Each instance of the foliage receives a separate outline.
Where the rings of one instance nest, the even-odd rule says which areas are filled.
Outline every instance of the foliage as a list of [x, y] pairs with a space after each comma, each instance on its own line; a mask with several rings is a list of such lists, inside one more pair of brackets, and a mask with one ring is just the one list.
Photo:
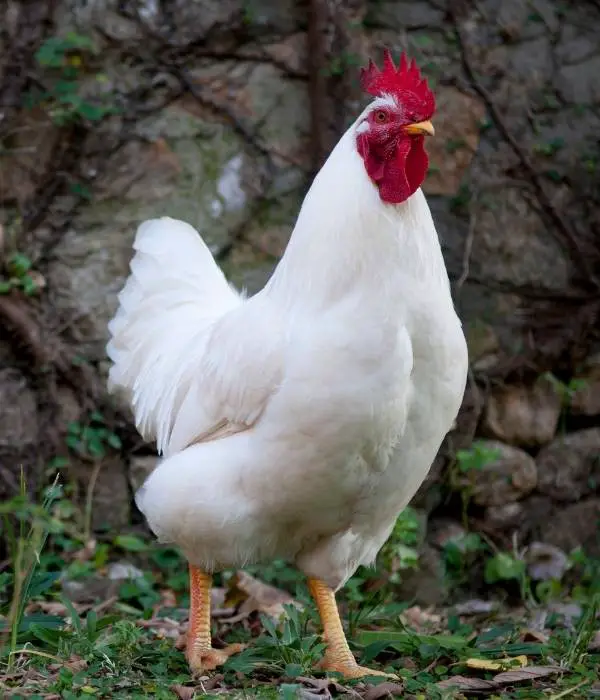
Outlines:
[[102, 87], [108, 82], [104, 74], [91, 72], [91, 66], [97, 53], [94, 42], [90, 37], [71, 32], [63, 36], [52, 36], [43, 43], [36, 53], [35, 58], [39, 67], [45, 70], [41, 89], [33, 90], [29, 93], [27, 103], [29, 107], [40, 106], [45, 110], [55, 124], [61, 125], [80, 122], [98, 122], [108, 115], [116, 112], [113, 95]]
[[94, 411], [89, 415], [89, 420], [86, 425], [76, 421], [70, 423], [67, 427], [68, 432], [66, 440], [68, 448], [80, 456], [88, 456], [94, 459], [101, 459], [111, 450], [120, 450], [122, 446], [119, 436], [107, 427], [104, 416], [99, 411]]
[[[8, 671], [0, 680], [9, 699], [23, 681], [31, 698], [55, 694], [59, 698], [173, 698], [173, 689], [200, 688], [191, 680], [182, 654], [174, 648], [172, 639], [156, 637], [153, 626], [180, 624], [185, 619], [186, 587], [185, 563], [175, 549], [162, 547], [133, 532], [108, 536], [102, 541], [85, 541], [72, 532], [71, 516], [62, 490], [56, 484], [39, 507], [29, 501], [23, 484], [21, 495], [0, 507], [5, 532], [14, 532], [11, 552], [12, 572], [0, 574], [3, 646], [0, 659]], [[384, 586], [374, 603], [365, 589], [382, 573], [374, 570], [369, 578], [361, 571], [340, 597], [342, 610], [349, 610], [349, 641], [362, 663], [398, 673], [408, 694], [425, 698], [450, 697], [439, 683], [453, 679], [459, 683], [481, 674], [490, 679], [513, 667], [520, 668], [525, 663], [553, 676], [509, 690], [498, 682], [505, 698], [547, 698], [547, 689], [568, 693], [574, 688], [590, 689], [596, 680], [594, 668], [600, 659], [593, 646], [598, 605], [597, 568], [581, 551], [573, 554], [574, 563], [587, 570], [578, 597], [582, 610], [574, 627], [564, 626], [557, 617], [550, 618], [551, 633], [547, 641], [526, 641], [523, 619], [512, 620], [508, 609], [503, 620], [482, 619], [476, 624], [449, 612], [415, 629], [407, 624], [406, 605], [393, 601], [393, 585]], [[304, 609], [285, 604], [285, 617], [278, 622], [266, 613], [242, 616], [242, 623], [221, 627], [218, 635], [227, 642], [249, 642], [248, 649], [226, 661], [220, 686], [227, 694], [242, 697], [295, 697], [313, 675], [325, 647], [319, 635], [318, 620], [299, 573], [280, 562], [260, 570], [275, 585], [294, 590]], [[133, 558], [144, 574], [121, 582], [109, 607], [75, 604], [66, 597], [59, 580], [62, 575], [81, 582], [104, 577], [108, 561], [121, 561], [123, 556]], [[498, 550], [487, 559], [484, 573], [490, 586], [509, 580], [525, 581], [526, 573], [520, 557]], [[390, 566], [400, 546], [417, 548], [421, 531], [416, 513], [410, 510], [396, 524], [388, 555], [380, 560], [380, 567]], [[446, 545], [447, 562], [468, 552], [489, 552], [489, 546], [472, 532], [461, 541]], [[461, 464], [480, 464], [475, 452], [461, 458]], [[232, 575], [227, 572], [215, 581], [227, 587]], [[178, 607], [172, 592], [183, 595]]]
[[28, 256], [19, 252], [15, 252], [7, 258], [5, 266], [5, 276], [0, 278], [0, 294], [7, 294], [14, 289], [21, 290], [25, 295], [30, 296], [35, 295], [43, 284], [43, 280], [40, 275], [33, 270], [32, 262]]

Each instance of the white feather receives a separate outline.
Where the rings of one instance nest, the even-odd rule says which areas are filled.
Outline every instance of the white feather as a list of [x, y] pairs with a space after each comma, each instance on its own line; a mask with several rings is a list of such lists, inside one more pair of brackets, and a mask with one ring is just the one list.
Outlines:
[[[119, 297], [120, 308], [109, 326], [111, 338], [106, 350], [113, 363], [109, 376], [109, 387], [124, 394], [132, 406], [137, 427], [146, 440], [156, 439], [159, 452], [170, 455], [197, 441], [202, 441], [214, 435], [242, 430], [257, 419], [269, 394], [277, 387], [281, 359], [275, 356], [279, 346], [276, 323], [267, 306], [257, 310], [254, 303], [245, 299], [230, 287], [203, 240], [189, 224], [168, 218], [146, 221], [139, 227], [134, 243], [135, 255], [131, 263], [131, 275]], [[239, 334], [249, 325], [249, 339], [256, 332], [260, 333], [255, 352], [248, 353], [248, 345], [239, 344]], [[261, 354], [259, 348], [268, 335], [271, 339], [267, 354]]]
[[167, 218], [142, 224], [137, 236], [131, 276], [121, 296], [119, 312], [111, 325], [111, 383], [130, 399], [139, 429], [167, 455], [137, 494], [137, 503], [157, 536], [179, 545], [190, 561], [209, 570], [284, 557], [338, 588], [360, 564], [370, 563], [389, 534], [397, 516], [420, 485], [458, 411], [466, 382], [467, 356], [465, 340], [454, 308], [439, 242], [425, 198], [420, 190], [400, 206], [383, 205], [355, 148], [356, 131], [364, 120], [364, 112], [339, 142], [307, 194], [285, 255], [263, 291], [246, 301], [230, 288], [199, 236], [187, 225]]

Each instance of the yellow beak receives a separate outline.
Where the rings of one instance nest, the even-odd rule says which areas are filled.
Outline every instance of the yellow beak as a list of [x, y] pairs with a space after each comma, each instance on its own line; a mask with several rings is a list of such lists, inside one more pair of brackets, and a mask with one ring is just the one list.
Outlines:
[[410, 134], [423, 134], [434, 135], [435, 131], [432, 122], [428, 120], [426, 121], [420, 122], [408, 125], [404, 127], [404, 130]]

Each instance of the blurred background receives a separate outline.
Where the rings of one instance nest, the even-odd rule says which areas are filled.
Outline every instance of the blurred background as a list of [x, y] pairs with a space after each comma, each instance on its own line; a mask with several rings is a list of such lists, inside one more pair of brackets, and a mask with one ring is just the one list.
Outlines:
[[[4, 501], [4, 572], [11, 568], [10, 517], [28, 525], [40, 518], [44, 491], [59, 476], [62, 492], [50, 494], [50, 539], [45, 571], [68, 571], [71, 584], [92, 575], [101, 581], [111, 560], [137, 558], [150, 544], [131, 495], [155, 464], [154, 446], [142, 443], [125, 411], [105, 394], [107, 325], [127, 274], [135, 228], [145, 218], [167, 215], [186, 220], [199, 229], [232, 282], [254, 293], [265, 283], [285, 248], [306, 190], [325, 158], [364, 104], [357, 77], [369, 55], [380, 62], [384, 45], [415, 58], [437, 94], [436, 137], [427, 141], [431, 164], [424, 187], [442, 243], [456, 302], [468, 337], [471, 370], [463, 408], [426, 481], [383, 552], [378, 571], [359, 575], [356, 591], [394, 585], [394, 596], [427, 607], [472, 597], [557, 601], [598, 587], [600, 495], [600, 2], [549, 0], [220, 0], [6, 0], [0, 10], [0, 493]], [[5, 574], [6, 596], [15, 581]]]

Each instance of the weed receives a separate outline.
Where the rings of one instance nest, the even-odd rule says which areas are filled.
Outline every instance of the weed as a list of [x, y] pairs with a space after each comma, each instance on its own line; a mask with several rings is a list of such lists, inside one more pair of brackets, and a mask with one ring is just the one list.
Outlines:
[[36, 272], [32, 269], [33, 265], [29, 257], [20, 252], [16, 252], [8, 257], [5, 267], [6, 273], [5, 277], [0, 279], [0, 294], [8, 294], [14, 289], [21, 290], [25, 295], [30, 296], [37, 294], [43, 286], [43, 278]]
[[[65, 36], [54, 36], [47, 39], [40, 47], [35, 56], [37, 64], [45, 70], [45, 78], [41, 88], [29, 93], [27, 100], [27, 107], [40, 106], [44, 109], [55, 124], [60, 125], [81, 122], [97, 122], [116, 111], [112, 95], [99, 88], [106, 82], [106, 77], [99, 73], [92, 76], [97, 88], [90, 91], [89, 81], [84, 84], [84, 78], [88, 77], [87, 67], [97, 52], [94, 42], [90, 37], [69, 31]], [[98, 93], [93, 97], [89, 96], [91, 92]]]
[[474, 487], [475, 473], [481, 470], [487, 465], [499, 458], [500, 454], [497, 449], [491, 449], [483, 441], [474, 441], [471, 447], [457, 452], [449, 472], [450, 488], [460, 494], [462, 506], [462, 519], [464, 527], [468, 527], [468, 516], [467, 511], [473, 495]]

